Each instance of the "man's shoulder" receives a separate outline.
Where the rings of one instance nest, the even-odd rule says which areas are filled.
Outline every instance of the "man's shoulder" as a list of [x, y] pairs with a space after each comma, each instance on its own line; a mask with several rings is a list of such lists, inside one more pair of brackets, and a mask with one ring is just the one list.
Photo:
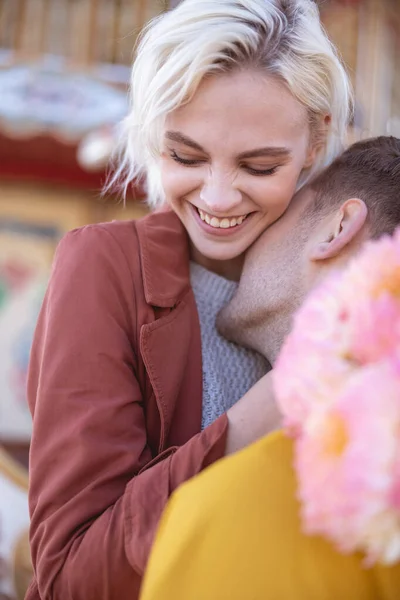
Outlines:
[[271, 502], [271, 487], [279, 497], [283, 494], [292, 499], [294, 493], [295, 483], [292, 465], [293, 460], [291, 440], [285, 437], [280, 430], [269, 435], [241, 451], [219, 461], [182, 486], [176, 493], [174, 497], [174, 503], [184, 506], [195, 500], [200, 512], [204, 514], [205, 504], [209, 509], [209, 515], [214, 513], [217, 518], [229, 508], [233, 510], [251, 509], [256, 510], [264, 505], [265, 496], [268, 495], [268, 502]]

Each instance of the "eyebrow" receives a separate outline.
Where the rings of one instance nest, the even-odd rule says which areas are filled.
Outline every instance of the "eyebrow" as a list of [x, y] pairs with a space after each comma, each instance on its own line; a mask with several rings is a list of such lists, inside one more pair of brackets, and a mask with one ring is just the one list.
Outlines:
[[240, 159], [254, 158], [261, 157], [271, 157], [288, 158], [291, 154], [290, 150], [284, 147], [264, 147], [252, 150], [241, 153], [238, 157]]
[[[267, 146], [240, 153], [237, 158], [240, 159], [244, 159], [262, 157], [272, 157], [287, 158], [292, 154], [288, 148], [282, 147]], [[183, 144], [200, 152], [207, 154], [203, 147], [190, 138], [179, 132], [175, 131], [167, 131], [165, 135], [166, 138], [172, 141]]]
[[206, 152], [200, 145], [190, 138], [179, 132], [175, 131], [167, 131], [165, 135], [166, 138], [172, 141], [178, 142], [201, 152], [206, 153]]

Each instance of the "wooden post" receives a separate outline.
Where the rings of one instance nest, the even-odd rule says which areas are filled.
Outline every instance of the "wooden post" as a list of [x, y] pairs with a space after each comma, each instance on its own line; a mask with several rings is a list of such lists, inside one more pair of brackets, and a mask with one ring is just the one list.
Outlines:
[[360, 137], [368, 137], [385, 134], [390, 117], [393, 76], [395, 66], [394, 45], [387, 21], [388, 14], [386, 0], [378, 2], [374, 0], [366, 0], [360, 7], [360, 20], [358, 54], [358, 59], [355, 90], [357, 103], [361, 114]]
[[98, 19], [99, 5], [98, 0], [90, 0], [89, 17], [89, 29], [88, 33], [89, 39], [87, 51], [88, 52], [87, 61], [88, 66], [89, 65], [96, 61], [96, 40], [98, 33]]
[[136, 24], [139, 31], [142, 28], [146, 21], [146, 13], [147, 5], [146, 7], [147, 1], [145, 0], [137, 0], [136, 3]]
[[112, 53], [110, 62], [115, 63], [119, 63], [118, 56], [119, 34], [119, 19], [122, 7], [122, 0], [115, 0], [114, 4], [115, 4], [113, 19], [112, 40]]
[[40, 24], [39, 45], [38, 50], [41, 55], [45, 54], [48, 50], [47, 44], [50, 19], [51, 9], [51, 0], [43, 0], [42, 14], [41, 15]]
[[22, 50], [23, 40], [23, 34], [26, 12], [26, 0], [16, 0], [17, 7], [15, 15], [15, 25], [14, 34], [13, 47], [14, 51], [18, 54]]

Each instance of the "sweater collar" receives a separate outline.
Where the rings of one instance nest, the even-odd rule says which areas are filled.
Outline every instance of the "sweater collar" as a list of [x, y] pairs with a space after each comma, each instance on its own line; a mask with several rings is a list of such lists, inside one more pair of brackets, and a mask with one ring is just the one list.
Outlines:
[[145, 299], [148, 304], [164, 308], [173, 308], [190, 287], [189, 262], [189, 245], [187, 233], [180, 220], [171, 209], [164, 210], [153, 213], [137, 221], [137, 229], [139, 240]]

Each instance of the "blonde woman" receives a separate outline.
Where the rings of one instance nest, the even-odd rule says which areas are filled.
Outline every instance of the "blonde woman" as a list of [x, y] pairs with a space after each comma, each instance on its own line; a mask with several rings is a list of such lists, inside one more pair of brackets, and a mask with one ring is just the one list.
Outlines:
[[310, 0], [185, 0], [177, 8], [152, 22], [142, 36], [131, 75], [132, 106], [125, 123], [124, 149], [117, 177], [127, 184], [134, 178], [145, 178], [152, 214], [139, 222], [96, 224], [70, 233], [60, 243], [32, 349], [28, 392], [34, 423], [31, 453], [31, 543], [35, 577], [27, 596], [28, 600], [131, 600], [136, 599], [159, 518], [172, 491], [215, 461], [252, 442], [267, 432], [268, 412], [262, 393], [270, 384], [265, 361], [258, 355], [224, 341], [216, 331], [215, 316], [235, 291], [245, 253], [262, 232], [284, 213], [295, 191], [336, 156], [342, 148], [351, 103], [348, 78], [321, 27], [316, 5]]

